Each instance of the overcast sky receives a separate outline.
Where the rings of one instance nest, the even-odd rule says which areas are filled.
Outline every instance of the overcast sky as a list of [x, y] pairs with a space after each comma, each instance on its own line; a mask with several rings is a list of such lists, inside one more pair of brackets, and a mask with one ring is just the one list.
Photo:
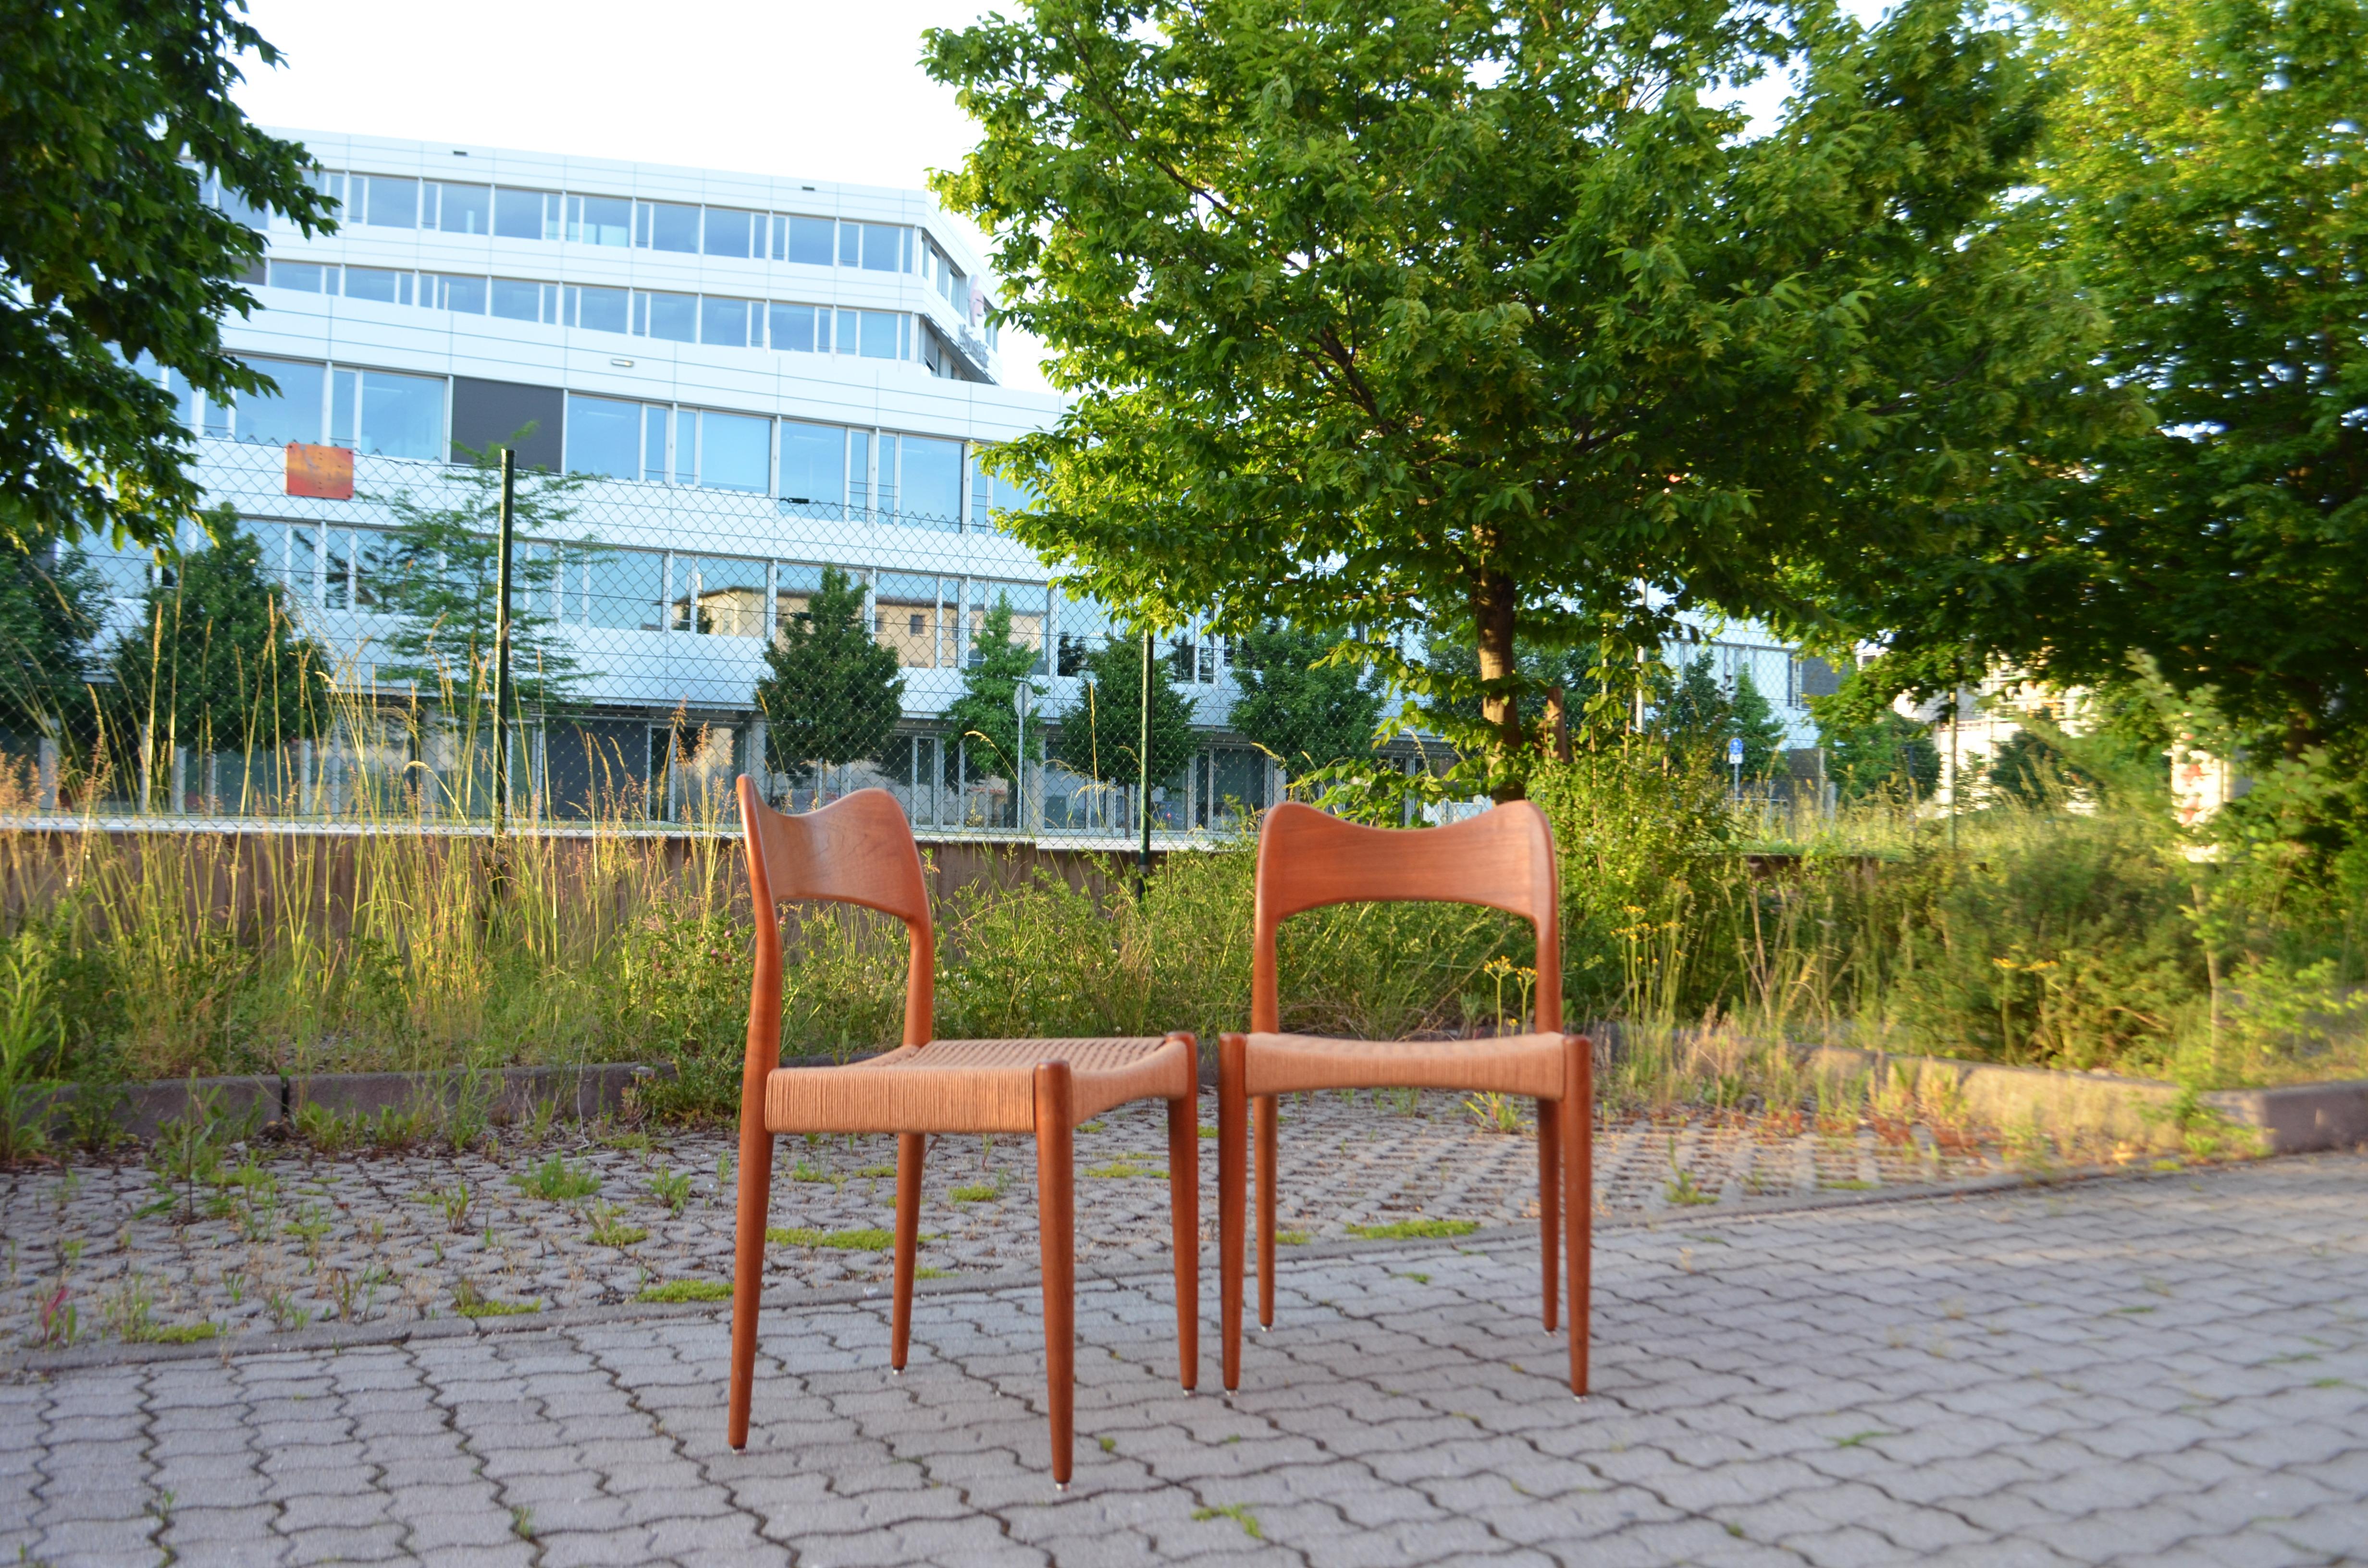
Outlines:
[[[251, 118], [270, 125], [495, 146], [917, 188], [930, 169], [954, 167], [973, 142], [970, 121], [917, 65], [924, 28], [962, 26], [994, 7], [987, 0], [776, 0], [763, 5], [721, 0], [665, 6], [579, 0], [566, 6], [505, 0], [405, 0], [391, 8], [327, 0], [249, 0], [252, 20], [286, 58], [278, 71], [252, 65], [238, 98]], [[1042, 391], [1034, 340], [1008, 326], [1001, 338], [1008, 381]]]
[[[906, 187], [921, 187], [929, 169], [954, 167], [973, 142], [971, 122], [917, 65], [923, 28], [960, 26], [994, 8], [993, 0], [706, 0], [666, 6], [579, 0], [566, 6], [507, 0], [405, 0], [391, 8], [332, 0], [250, 0], [252, 19], [286, 57], [281, 69], [252, 68], [238, 98], [252, 118], [271, 125], [486, 145]], [[1035, 341], [1009, 327], [1001, 338], [1008, 381], [1042, 391]], [[1762, 90], [1753, 107], [1772, 108], [1777, 91]], [[1850, 9], [1872, 17], [1875, 0], [1854, 0]]]

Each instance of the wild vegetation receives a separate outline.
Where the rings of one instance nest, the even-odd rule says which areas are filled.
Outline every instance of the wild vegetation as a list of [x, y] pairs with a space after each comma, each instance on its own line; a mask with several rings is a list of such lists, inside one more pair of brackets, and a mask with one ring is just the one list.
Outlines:
[[[2055, 783], [2036, 800], [2003, 790], [1952, 823], [1884, 797], [1798, 822], [1731, 805], [1721, 769], [1655, 748], [1610, 746], [1540, 768], [1531, 793], [1555, 824], [1563, 869], [1568, 1018], [1618, 1020], [1631, 1056], [1713, 1039], [1731, 1060], [1696, 1073], [1714, 1100], [1719, 1078], [1781, 1073], [1770, 1047], [1820, 1043], [2170, 1077], [2203, 1087], [2362, 1072], [2364, 888], [2269, 848], [2233, 843], [2200, 860], [2158, 809]], [[0, 947], [10, 1082], [633, 1060], [674, 1062], [677, 1108], [723, 1108], [735, 1098], [752, 918], [730, 834], [655, 835], [618, 822], [569, 835], [457, 835], [416, 820], [356, 836], [11, 833], [0, 841], [7, 919]], [[1252, 853], [1242, 840], [1169, 855], [1138, 903], [1120, 868], [996, 872], [940, 898], [937, 1027], [943, 1035], [1067, 1034], [1236, 1028], [1247, 1015]], [[1281, 956], [1287, 1025], [1386, 1036], [1517, 1024], [1534, 993], [1534, 950], [1519, 923], [1476, 907], [1348, 906], [1286, 926]], [[894, 1040], [905, 944], [888, 922], [857, 910], [792, 910], [782, 1051], [838, 1058]]]

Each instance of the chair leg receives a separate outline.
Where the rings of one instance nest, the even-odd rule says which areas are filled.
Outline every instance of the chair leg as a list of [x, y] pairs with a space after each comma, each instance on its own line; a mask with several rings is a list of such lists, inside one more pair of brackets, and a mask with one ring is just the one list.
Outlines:
[[1560, 1159], [1559, 1101], [1542, 1099], [1536, 1102], [1537, 1114], [1543, 1325], [1547, 1333], [1555, 1331], [1558, 1312]]
[[907, 1362], [913, 1291], [916, 1262], [918, 1210], [923, 1178], [927, 1140], [923, 1134], [900, 1134], [898, 1138], [893, 1293], [891, 1369], [901, 1373]]
[[1277, 1139], [1278, 1102], [1275, 1096], [1261, 1096], [1253, 1101], [1256, 1144], [1256, 1173], [1258, 1207], [1258, 1319], [1262, 1328], [1270, 1328], [1274, 1320], [1277, 1176]]
[[1053, 1477], [1057, 1486], [1066, 1488], [1072, 1469], [1074, 1380], [1074, 1245], [1073, 1075], [1067, 1062], [1039, 1062], [1034, 1072], [1035, 1127], [1037, 1142], [1041, 1254], [1047, 1357], [1047, 1384]]
[[1229, 1394], [1238, 1388], [1244, 1285], [1244, 1270], [1247, 1106], [1245, 1102], [1246, 1036], [1231, 1033], [1221, 1035], [1219, 1056], [1219, 1180], [1221, 1374], [1223, 1388]]
[[1180, 1383], [1186, 1391], [1196, 1389], [1199, 1365], [1198, 1268], [1199, 1193], [1198, 1157], [1198, 1094], [1167, 1100], [1168, 1158]]
[[1591, 1314], [1590, 1310], [1593, 1100], [1591, 1084], [1591, 1041], [1573, 1035], [1565, 1040], [1565, 1087], [1561, 1122], [1566, 1262], [1568, 1277], [1571, 1385], [1574, 1395], [1584, 1396], [1588, 1391]]
[[768, 1204], [774, 1139], [764, 1124], [760, 1100], [743, 1104], [735, 1233], [730, 1377], [727, 1424], [727, 1440], [734, 1449], [745, 1449], [749, 1426]]

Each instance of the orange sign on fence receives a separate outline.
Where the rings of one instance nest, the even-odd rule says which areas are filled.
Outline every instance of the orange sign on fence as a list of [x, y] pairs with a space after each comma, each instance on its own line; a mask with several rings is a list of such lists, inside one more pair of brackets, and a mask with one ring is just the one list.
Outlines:
[[354, 494], [353, 458], [351, 450], [339, 447], [290, 442], [286, 447], [286, 494], [291, 496], [340, 500], [350, 499]]

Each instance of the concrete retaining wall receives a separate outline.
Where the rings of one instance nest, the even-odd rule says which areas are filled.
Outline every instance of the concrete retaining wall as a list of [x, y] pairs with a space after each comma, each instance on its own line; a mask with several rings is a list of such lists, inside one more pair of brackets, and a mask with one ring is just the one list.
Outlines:
[[541, 1114], [547, 1106], [559, 1119], [578, 1120], [617, 1114], [625, 1108], [628, 1091], [675, 1077], [673, 1066], [615, 1063], [577, 1066], [513, 1067], [472, 1075], [463, 1073], [314, 1074], [300, 1077], [260, 1075], [143, 1082], [97, 1090], [61, 1089], [51, 1100], [50, 1119], [53, 1132], [65, 1127], [73, 1100], [80, 1091], [116, 1096], [113, 1119], [120, 1130], [150, 1140], [164, 1124], [186, 1116], [193, 1104], [207, 1104], [217, 1120], [249, 1120], [256, 1128], [291, 1120], [301, 1108], [310, 1105], [337, 1115], [373, 1119], [382, 1111], [450, 1110], [470, 1094], [481, 1096], [491, 1119], [518, 1120]]

